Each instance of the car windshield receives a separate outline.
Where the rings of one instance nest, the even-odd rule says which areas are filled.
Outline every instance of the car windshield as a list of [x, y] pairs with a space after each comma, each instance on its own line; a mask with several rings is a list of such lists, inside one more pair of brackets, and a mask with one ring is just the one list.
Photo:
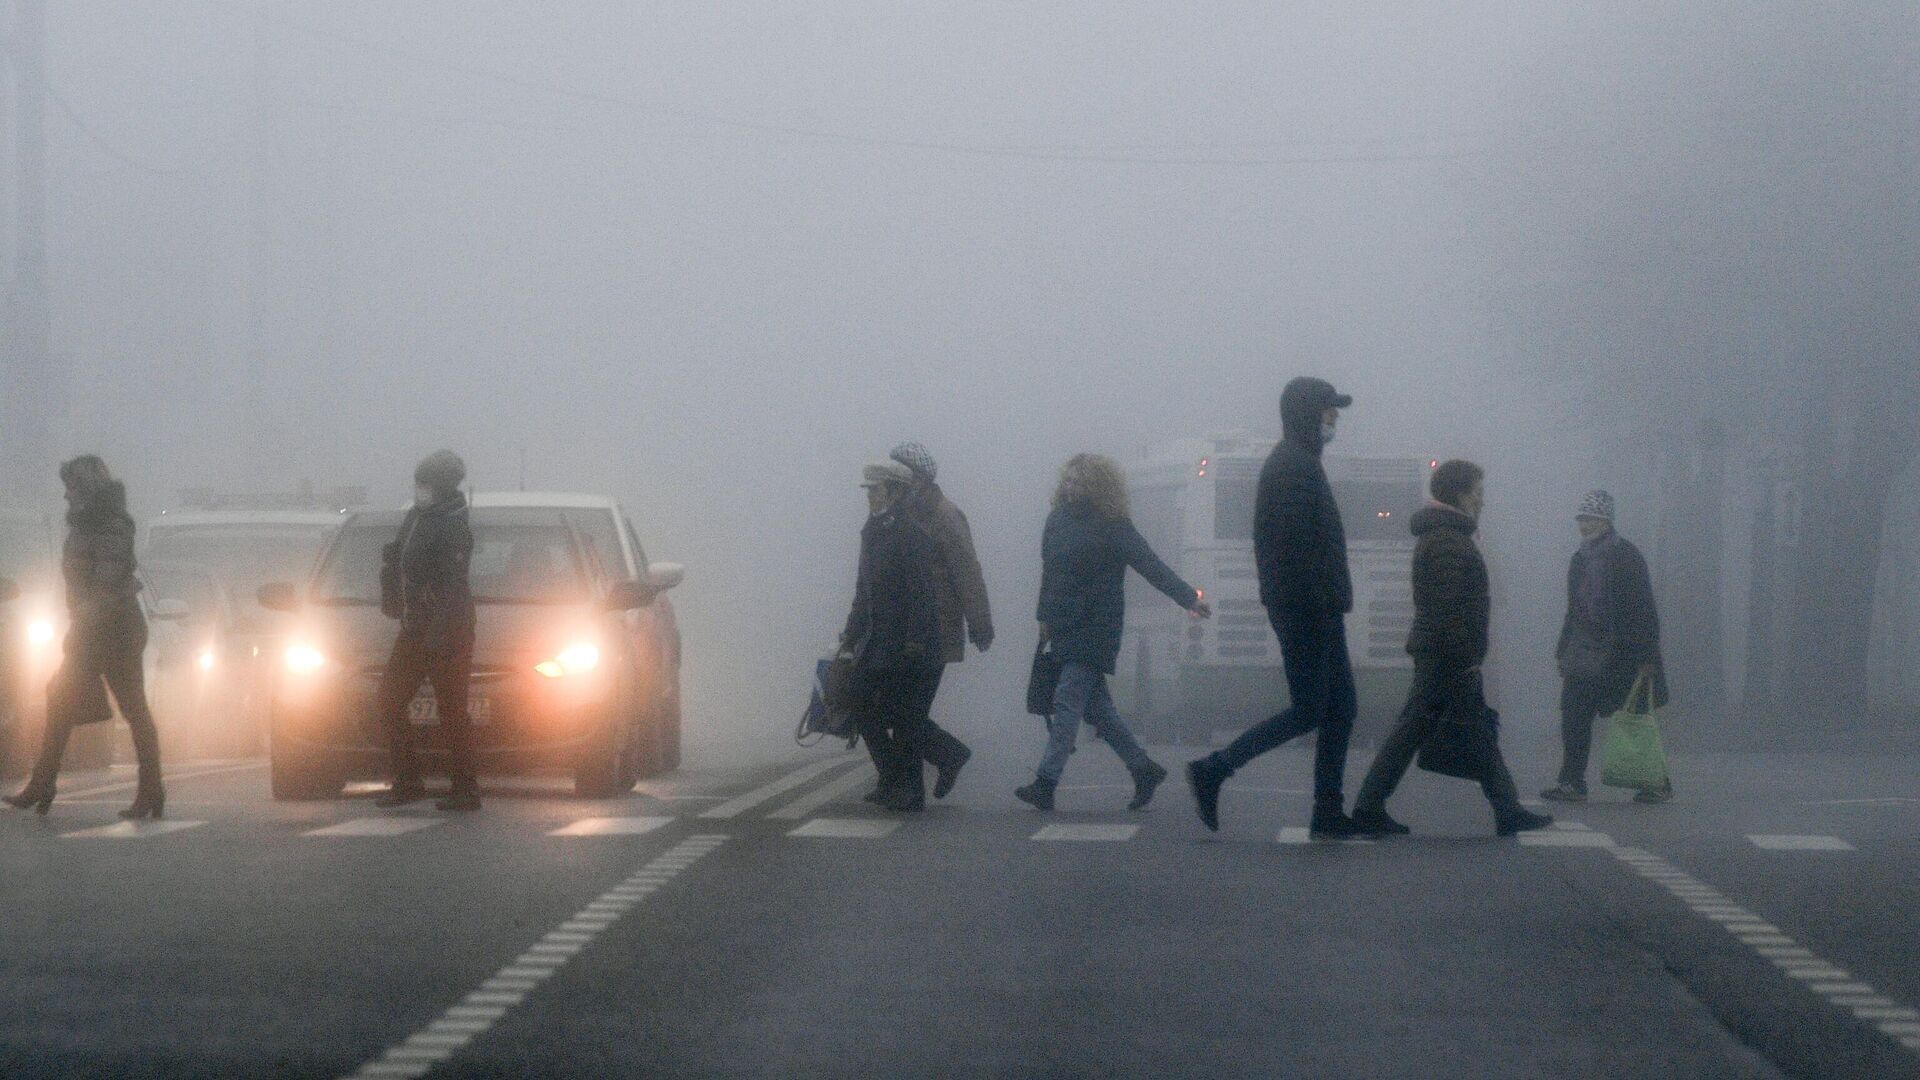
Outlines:
[[215, 580], [205, 571], [176, 564], [150, 563], [142, 567], [141, 576], [146, 587], [144, 591], [149, 601], [177, 600], [187, 605], [189, 618], [197, 622], [218, 619], [221, 600]]
[[148, 562], [170, 561], [204, 566], [225, 582], [231, 593], [251, 605], [260, 586], [305, 577], [331, 529], [306, 526], [231, 526], [209, 527], [185, 526], [153, 529], [144, 558]]
[[[470, 584], [477, 604], [530, 604], [578, 602], [587, 594], [587, 581], [571, 531], [557, 515], [540, 511], [481, 509], [470, 514], [475, 544], [470, 565]], [[339, 606], [376, 605], [380, 602], [380, 576], [384, 548], [398, 537], [396, 525], [350, 525], [341, 533], [316, 577], [313, 595], [315, 602]]]

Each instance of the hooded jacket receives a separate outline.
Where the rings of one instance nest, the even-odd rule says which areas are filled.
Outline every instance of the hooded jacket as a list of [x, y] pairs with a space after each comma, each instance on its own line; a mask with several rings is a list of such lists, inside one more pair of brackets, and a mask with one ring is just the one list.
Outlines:
[[1263, 604], [1275, 615], [1336, 616], [1352, 610], [1353, 598], [1343, 523], [1322, 463], [1322, 416], [1338, 397], [1334, 387], [1320, 379], [1302, 378], [1290, 381], [1281, 398], [1283, 438], [1269, 456], [1259, 477], [1253, 536]]
[[1483, 663], [1489, 648], [1490, 594], [1488, 570], [1473, 538], [1478, 522], [1461, 510], [1435, 502], [1414, 513], [1409, 526], [1417, 541], [1412, 562], [1412, 587], [1415, 615], [1406, 650], [1417, 659], [1454, 669], [1469, 669]]
[[384, 549], [381, 580], [383, 611], [401, 620], [401, 634], [422, 636], [429, 651], [440, 654], [472, 643], [476, 616], [469, 575], [473, 543], [466, 498], [457, 491], [430, 505], [409, 509], [396, 539]]
[[1200, 595], [1159, 558], [1129, 519], [1106, 517], [1087, 502], [1069, 502], [1053, 509], [1044, 528], [1042, 581], [1036, 615], [1047, 627], [1054, 656], [1062, 663], [1082, 662], [1108, 674], [1114, 671], [1121, 644], [1124, 615], [1124, 576], [1129, 567], [1183, 608], [1192, 609]]
[[62, 549], [62, 568], [70, 616], [77, 627], [131, 606], [137, 615], [138, 605], [129, 605], [143, 586], [136, 576], [135, 523], [127, 511], [125, 486], [118, 480], [109, 480], [84, 502], [72, 507], [67, 514], [68, 531]]
[[934, 580], [940, 627], [942, 660], [953, 664], [965, 660], [965, 649], [969, 639], [983, 649], [993, 641], [994, 633], [985, 581], [964, 512], [947, 499], [937, 484], [929, 483], [913, 495], [914, 510], [930, 534], [940, 559]]
[[904, 501], [869, 517], [863, 528], [854, 600], [841, 637], [842, 650], [852, 651], [857, 669], [867, 671], [940, 666], [942, 640], [936, 581], [940, 566], [939, 549], [924, 522]]

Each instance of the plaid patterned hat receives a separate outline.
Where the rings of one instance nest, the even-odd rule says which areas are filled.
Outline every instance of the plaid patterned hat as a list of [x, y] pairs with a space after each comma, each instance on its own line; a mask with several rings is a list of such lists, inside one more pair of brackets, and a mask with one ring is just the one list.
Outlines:
[[1593, 518], [1612, 522], [1615, 517], [1615, 500], [1607, 491], [1595, 489], [1585, 495], [1576, 516], [1583, 518]]
[[933, 483], [937, 476], [937, 464], [931, 453], [919, 442], [906, 442], [898, 445], [889, 454], [890, 459], [904, 465], [926, 483]]

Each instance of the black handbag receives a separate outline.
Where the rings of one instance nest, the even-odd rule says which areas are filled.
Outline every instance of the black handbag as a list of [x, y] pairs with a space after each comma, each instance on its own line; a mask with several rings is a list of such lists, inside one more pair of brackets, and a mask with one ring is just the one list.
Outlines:
[[1063, 666], [1051, 649], [1050, 643], [1042, 641], [1036, 648], [1033, 659], [1026, 693], [1026, 708], [1030, 714], [1049, 718], [1054, 712], [1054, 699]]
[[1450, 777], [1478, 781], [1485, 775], [1490, 762], [1498, 725], [1498, 713], [1487, 704], [1481, 684], [1476, 676], [1471, 686], [1454, 695], [1443, 711], [1430, 735], [1417, 754], [1417, 765], [1423, 770]]
[[850, 658], [837, 657], [817, 661], [814, 682], [809, 704], [797, 727], [795, 738], [800, 745], [810, 746], [826, 738], [847, 738], [849, 750], [858, 741], [858, 735], [853, 712], [854, 661]]

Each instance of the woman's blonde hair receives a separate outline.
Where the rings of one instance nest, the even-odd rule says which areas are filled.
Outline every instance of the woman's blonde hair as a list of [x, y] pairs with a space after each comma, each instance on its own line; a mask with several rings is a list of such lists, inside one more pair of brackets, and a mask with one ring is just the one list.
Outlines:
[[1105, 455], [1081, 453], [1071, 458], [1061, 469], [1059, 483], [1053, 497], [1053, 507], [1080, 502], [1088, 503], [1102, 516], [1112, 519], [1126, 519], [1130, 517], [1130, 502], [1124, 474], [1116, 461]]

